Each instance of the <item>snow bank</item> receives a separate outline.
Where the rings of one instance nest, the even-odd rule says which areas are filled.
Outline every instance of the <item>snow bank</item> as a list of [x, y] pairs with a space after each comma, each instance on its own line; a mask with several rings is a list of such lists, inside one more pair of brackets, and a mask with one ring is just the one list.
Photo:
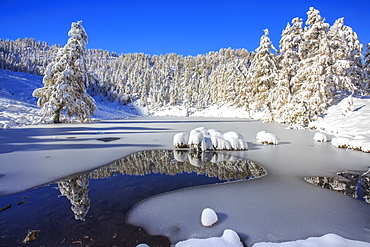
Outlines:
[[337, 136], [332, 140], [332, 144], [337, 147], [347, 148], [356, 150], [360, 150], [367, 153], [369, 149], [366, 143], [370, 141], [370, 96], [357, 97], [353, 96], [349, 96], [336, 105], [331, 106], [328, 110], [326, 115], [311, 123], [308, 127], [321, 130], [328, 134], [331, 134]]
[[174, 246], [176, 247], [242, 247], [244, 246], [240, 239], [238, 235], [235, 231], [229, 229], [225, 229], [221, 237], [214, 237], [206, 239], [191, 239], [179, 242]]
[[326, 247], [350, 247], [348, 246], [355, 247], [370, 247], [370, 243], [365, 242], [346, 239], [342, 237], [335, 234], [326, 234], [326, 235], [319, 237], [310, 237], [304, 240], [291, 241], [287, 242], [276, 243], [266, 242], [262, 242], [254, 244], [253, 247], [276, 247], [274, 246], [280, 247], [278, 246], [287, 247], [317, 247], [321, 246]]

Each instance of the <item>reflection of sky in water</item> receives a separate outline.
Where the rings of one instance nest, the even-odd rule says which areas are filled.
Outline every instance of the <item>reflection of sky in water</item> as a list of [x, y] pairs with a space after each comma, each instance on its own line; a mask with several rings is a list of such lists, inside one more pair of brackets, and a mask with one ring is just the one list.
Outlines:
[[100, 245], [136, 246], [138, 239], [154, 246], [157, 244], [166, 246], [166, 239], [162, 237], [149, 236], [137, 227], [130, 226], [125, 224], [126, 213], [139, 201], [154, 195], [188, 187], [219, 183], [229, 181], [260, 177], [266, 174], [265, 169], [251, 161], [239, 159], [230, 154], [221, 152], [213, 153], [190, 153], [186, 151], [155, 151], [151, 150], [136, 153], [123, 158], [108, 165], [87, 173], [69, 177], [64, 180], [52, 185], [8, 196], [0, 197], [0, 209], [12, 204], [12, 207], [0, 212], [1, 241], [4, 246], [11, 246], [22, 240], [29, 230], [41, 230], [38, 239], [29, 246], [44, 244], [52, 246], [63, 246], [82, 243]]

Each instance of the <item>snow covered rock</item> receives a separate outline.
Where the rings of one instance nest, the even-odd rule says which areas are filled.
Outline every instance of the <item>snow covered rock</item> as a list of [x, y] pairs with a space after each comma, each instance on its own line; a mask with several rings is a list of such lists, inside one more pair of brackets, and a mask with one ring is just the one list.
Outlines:
[[174, 246], [176, 247], [243, 247], [243, 243], [241, 242], [239, 237], [237, 233], [234, 231], [230, 229], [226, 229], [221, 237], [215, 237], [204, 239], [198, 239], [194, 238], [179, 242]]
[[210, 137], [214, 136], [223, 137], [223, 132], [219, 130], [214, 129], [210, 129], [208, 130], [208, 134]]
[[351, 149], [359, 151], [363, 150], [362, 149], [362, 145], [363, 147], [364, 140], [358, 139], [354, 139], [349, 141], [349, 146], [347, 146]]
[[244, 138], [241, 134], [234, 131], [230, 131], [228, 132], [227, 132], [223, 134], [223, 138], [226, 140], [235, 139], [240, 139], [244, 140]]
[[272, 145], [278, 145], [279, 143], [279, 139], [276, 134], [269, 133], [265, 131], [261, 131], [257, 133], [256, 137], [257, 141], [263, 144]]
[[218, 221], [218, 217], [214, 210], [213, 210], [210, 208], [206, 208], [202, 211], [201, 218], [201, 222], [203, 226], [208, 227], [212, 226], [213, 225]]
[[203, 136], [207, 137], [208, 135], [209, 137], [208, 130], [206, 127], [199, 127], [197, 128], [196, 128], [190, 131], [190, 135], [191, 134], [194, 132], [199, 132], [203, 134]]
[[252, 246], [255, 247], [272, 247], [276, 246], [289, 247], [310, 247], [314, 246], [337, 247], [349, 247], [347, 246], [356, 247], [370, 247], [370, 243], [359, 241], [346, 239], [338, 235], [330, 233], [320, 237], [310, 237], [304, 240], [300, 240], [285, 242], [278, 243], [264, 242], [256, 243]]
[[328, 140], [327, 136], [323, 133], [321, 132], [316, 132], [314, 135], [313, 139], [317, 142], [327, 142]]
[[244, 141], [246, 140], [241, 139], [237, 139], [233, 138], [235, 139], [229, 139], [228, 141], [230, 142], [232, 150], [239, 151], [243, 150], [247, 150], [248, 148], [248, 144]]
[[174, 138], [173, 139], [173, 144], [175, 148], [188, 148], [189, 135], [187, 133], [183, 132], [184, 133], [179, 133], [175, 134]]
[[188, 142], [189, 147], [193, 150], [201, 151], [205, 151], [206, 149], [206, 145], [204, 137], [202, 133], [198, 131], [191, 131], [190, 134]]
[[218, 151], [225, 150], [232, 150], [232, 149], [231, 145], [229, 141], [224, 139], [224, 138], [216, 136], [213, 136], [211, 137], [212, 143], [214, 150], [220, 150]]
[[331, 144], [336, 147], [341, 148], [348, 148], [350, 145], [350, 140], [351, 142], [350, 138], [344, 137], [335, 137], [333, 138], [332, 139]]
[[370, 141], [366, 141], [362, 143], [362, 145], [361, 150], [366, 153], [370, 153]]

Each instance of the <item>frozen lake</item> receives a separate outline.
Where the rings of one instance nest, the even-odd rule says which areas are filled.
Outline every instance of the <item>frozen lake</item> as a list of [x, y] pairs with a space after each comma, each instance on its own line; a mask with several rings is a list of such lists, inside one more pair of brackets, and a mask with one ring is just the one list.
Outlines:
[[[256, 242], [265, 241], [282, 241], [302, 239], [312, 236], [321, 236], [327, 233], [334, 233], [347, 238], [370, 242], [370, 205], [364, 202], [336, 192], [320, 188], [304, 181], [304, 177], [326, 176], [331, 177], [338, 172], [346, 170], [355, 170], [366, 171], [369, 165], [370, 155], [362, 152], [335, 148], [329, 143], [317, 143], [312, 140], [315, 131], [307, 130], [289, 130], [278, 124], [266, 124], [256, 121], [241, 119], [209, 118], [135, 118], [82, 125], [67, 124], [43, 126], [32, 126], [19, 129], [0, 130], [0, 140], [2, 147], [0, 154], [1, 164], [0, 195], [12, 194], [84, 171], [91, 170], [138, 151], [156, 149], [171, 149], [173, 134], [203, 126], [210, 129], [218, 129], [225, 132], [230, 130], [241, 132], [250, 147], [248, 151], [233, 152], [233, 156], [254, 161], [268, 171], [268, 175], [257, 179], [185, 189], [171, 192], [152, 197], [137, 204], [129, 214], [127, 223], [144, 228], [149, 234], [167, 236], [172, 243], [189, 238], [201, 237], [221, 236], [224, 229], [232, 229], [237, 232], [245, 244], [249, 246]], [[208, 207], [212, 208], [223, 218], [215, 225], [207, 229], [200, 224], [200, 215], [203, 209]], [[280, 146], [265, 146], [255, 142], [256, 132], [264, 130], [277, 134], [280, 138]], [[107, 142], [97, 139], [120, 138]], [[61, 194], [56, 190], [54, 196]]]

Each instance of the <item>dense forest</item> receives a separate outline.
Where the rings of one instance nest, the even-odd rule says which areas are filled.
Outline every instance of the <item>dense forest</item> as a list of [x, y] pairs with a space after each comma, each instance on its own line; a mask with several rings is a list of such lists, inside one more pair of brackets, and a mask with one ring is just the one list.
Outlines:
[[[278, 50], [276, 49], [269, 38], [268, 29], [264, 30], [259, 46], [253, 53], [243, 49], [222, 49], [218, 51], [196, 56], [185, 56], [174, 54], [156, 55], [152, 56], [141, 53], [119, 54], [99, 49], [89, 49], [85, 58], [89, 79], [86, 86], [90, 95], [99, 97], [103, 100], [118, 101], [122, 104], [133, 102], [154, 111], [166, 107], [181, 107], [190, 113], [214, 105], [239, 107], [251, 113], [258, 112], [263, 113], [263, 120], [304, 125], [323, 114], [329, 106], [335, 104], [344, 97], [351, 95], [368, 95], [370, 91], [370, 45], [368, 43], [366, 52], [352, 28], [344, 24], [344, 17], [337, 20], [330, 26], [315, 8], [309, 8], [305, 25], [301, 18], [294, 18], [282, 32]], [[0, 40], [0, 68], [39, 75], [43, 75], [47, 65], [54, 60], [61, 45], [50, 45], [46, 42], [39, 42], [31, 38], [14, 40]]]

